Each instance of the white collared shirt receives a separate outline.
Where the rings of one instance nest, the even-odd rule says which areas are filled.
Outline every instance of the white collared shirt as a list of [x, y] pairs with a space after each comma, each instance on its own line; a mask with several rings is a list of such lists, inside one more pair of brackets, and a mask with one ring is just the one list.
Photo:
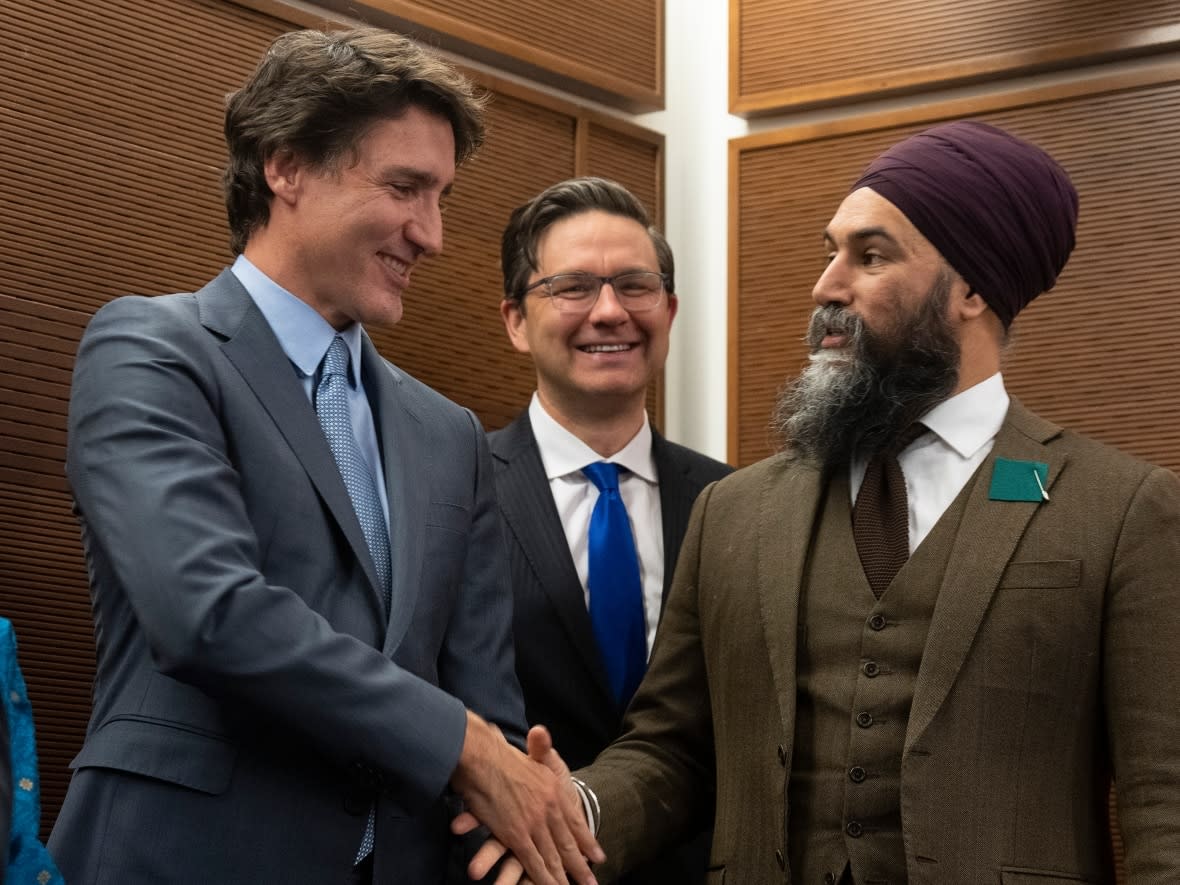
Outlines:
[[[937, 405], [919, 420], [931, 430], [900, 453], [898, 461], [905, 478], [909, 510], [909, 546], [911, 554], [928, 534], [993, 448], [996, 437], [1007, 413], [1010, 400], [999, 372], [987, 379]], [[865, 473], [868, 460], [858, 457], [852, 461], [850, 479], [852, 500], [854, 504]]]
[[664, 576], [663, 528], [657, 472], [652, 452], [652, 433], [646, 414], [640, 431], [618, 452], [605, 459], [553, 419], [545, 410], [535, 392], [529, 407], [529, 417], [545, 471], [572, 558], [588, 605], [588, 538], [591, 515], [599, 494], [595, 486], [581, 471], [588, 464], [606, 460], [626, 468], [630, 473], [620, 474], [619, 490], [630, 519], [638, 557], [644, 598], [647, 644], [649, 655], [661, 611]]

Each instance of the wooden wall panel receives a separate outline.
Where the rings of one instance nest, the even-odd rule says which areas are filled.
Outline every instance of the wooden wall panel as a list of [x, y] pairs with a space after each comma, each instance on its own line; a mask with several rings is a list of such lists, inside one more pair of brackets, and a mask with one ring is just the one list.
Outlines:
[[1003, 370], [1010, 390], [1043, 416], [1173, 470], [1180, 469], [1180, 414], [1174, 406], [1180, 371], [1171, 342], [1180, 334], [1180, 302], [1170, 294], [1175, 288], [1170, 254], [1180, 245], [1180, 230], [1168, 220], [1180, 196], [1180, 65], [1161, 65], [1117, 81], [1101, 80], [811, 127], [798, 127], [735, 140], [730, 148], [733, 195], [731, 294], [730, 462], [745, 465], [768, 454], [774, 446], [767, 420], [780, 385], [801, 368], [807, 356], [801, 338], [811, 308], [810, 291], [822, 268], [821, 232], [857, 175], [877, 153], [905, 136], [944, 119], [971, 117], [995, 123], [1042, 145], [1068, 168], [1081, 196], [1078, 245], [1056, 289], [1033, 302], [1018, 318]]
[[[0, 36], [12, 51], [0, 54], [0, 173], [5, 183], [0, 211], [0, 462], [0, 614], [14, 621], [37, 724], [43, 783], [44, 831], [55, 819], [89, 713], [93, 642], [86, 576], [63, 468], [66, 412], [74, 350], [95, 309], [118, 295], [191, 290], [214, 276], [230, 259], [219, 180], [225, 157], [221, 133], [224, 96], [243, 82], [273, 37], [291, 27], [325, 25], [324, 17], [270, 0], [103, 0], [99, 2], [6, 0]], [[499, 427], [524, 407], [534, 384], [531, 363], [511, 350], [499, 319], [498, 235], [511, 208], [560, 178], [592, 172], [619, 177], [646, 198], [661, 193], [662, 137], [513, 84], [478, 75], [493, 94], [486, 150], [461, 172], [447, 213], [445, 255], [415, 273], [402, 326], [372, 332], [380, 349], [401, 367], [475, 410], [488, 427]]]
[[664, 108], [664, 0], [600, 0], [591, 4], [572, 0], [499, 0], [493, 4], [482, 0], [399, 0], [322, 0], [322, 5], [341, 14], [392, 27], [454, 51], [632, 112]]
[[[235, 8], [175, 0], [136, 4], [124, 2], [43, 4], [26, 0], [8, 0], [0, 25], [4, 45], [20, 50], [0, 54], [0, 175], [6, 183], [0, 209], [0, 371], [0, 613], [14, 621], [36, 723], [42, 775], [43, 829], [47, 834], [64, 794], [69, 763], [80, 746], [89, 713], [93, 642], [86, 574], [64, 474], [65, 417], [74, 351], [93, 310], [118, 294], [185, 290], [198, 285], [229, 258], [219, 189], [221, 96], [246, 75], [281, 24]], [[217, 56], [197, 49], [211, 32], [223, 32]]]
[[733, 113], [756, 115], [797, 107], [837, 103], [965, 83], [1173, 49], [1180, 45], [1180, 7], [1172, 0], [1137, 0], [1112, 4], [1106, 0], [1075, 0], [1069, 3], [1008, 0], [983, 4], [962, 0], [901, 0], [874, 14], [866, 14], [864, 5], [850, 0], [731, 0], [730, 67], [730, 102]]

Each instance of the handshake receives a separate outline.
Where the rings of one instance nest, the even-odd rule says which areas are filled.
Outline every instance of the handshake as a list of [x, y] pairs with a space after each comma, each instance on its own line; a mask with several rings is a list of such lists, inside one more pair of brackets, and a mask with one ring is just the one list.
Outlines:
[[467, 868], [471, 879], [482, 879], [501, 859], [505, 859], [494, 885], [511, 885], [524, 881], [536, 885], [565, 885], [567, 877], [578, 885], [596, 885], [588, 862], [601, 862], [606, 858], [590, 829], [582, 799], [544, 726], [534, 726], [527, 735], [527, 756], [506, 742], [499, 730], [469, 711], [466, 735], [460, 759], [451, 782], [468, 809], [454, 819], [451, 830], [461, 836], [484, 824], [493, 834], [477, 852]]

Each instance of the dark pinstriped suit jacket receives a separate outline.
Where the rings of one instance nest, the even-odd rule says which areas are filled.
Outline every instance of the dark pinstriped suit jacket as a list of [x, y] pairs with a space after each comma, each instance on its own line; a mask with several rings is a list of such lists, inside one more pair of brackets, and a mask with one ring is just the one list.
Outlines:
[[[511, 578], [515, 600], [514, 621], [517, 672], [524, 692], [528, 722], [549, 727], [559, 752], [572, 768], [589, 763], [619, 732], [621, 719], [607, 685], [577, 572], [560, 522], [526, 411], [508, 426], [489, 435], [494, 462], [497, 494], [507, 529]], [[664, 439], [653, 431], [653, 454], [659, 477], [665, 563], [664, 593], [666, 597], [694, 501], [704, 487], [732, 471], [729, 466]], [[633, 885], [686, 885], [702, 881], [708, 841], [703, 837], [635, 872], [627, 881]]]

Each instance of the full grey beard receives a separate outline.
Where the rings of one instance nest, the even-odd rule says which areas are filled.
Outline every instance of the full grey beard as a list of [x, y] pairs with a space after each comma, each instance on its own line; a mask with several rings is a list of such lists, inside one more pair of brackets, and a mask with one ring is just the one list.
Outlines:
[[[878, 334], [867, 329], [860, 317], [832, 304], [814, 310], [806, 339], [812, 350], [810, 365], [780, 393], [772, 422], [787, 449], [830, 468], [848, 464], [857, 452], [867, 457], [893, 442], [907, 427], [951, 394], [957, 385], [960, 348], [945, 313], [950, 291], [950, 278], [941, 277], [917, 311], [899, 318], [892, 328]], [[846, 333], [849, 343], [838, 352], [821, 350], [818, 345], [828, 330]]]

